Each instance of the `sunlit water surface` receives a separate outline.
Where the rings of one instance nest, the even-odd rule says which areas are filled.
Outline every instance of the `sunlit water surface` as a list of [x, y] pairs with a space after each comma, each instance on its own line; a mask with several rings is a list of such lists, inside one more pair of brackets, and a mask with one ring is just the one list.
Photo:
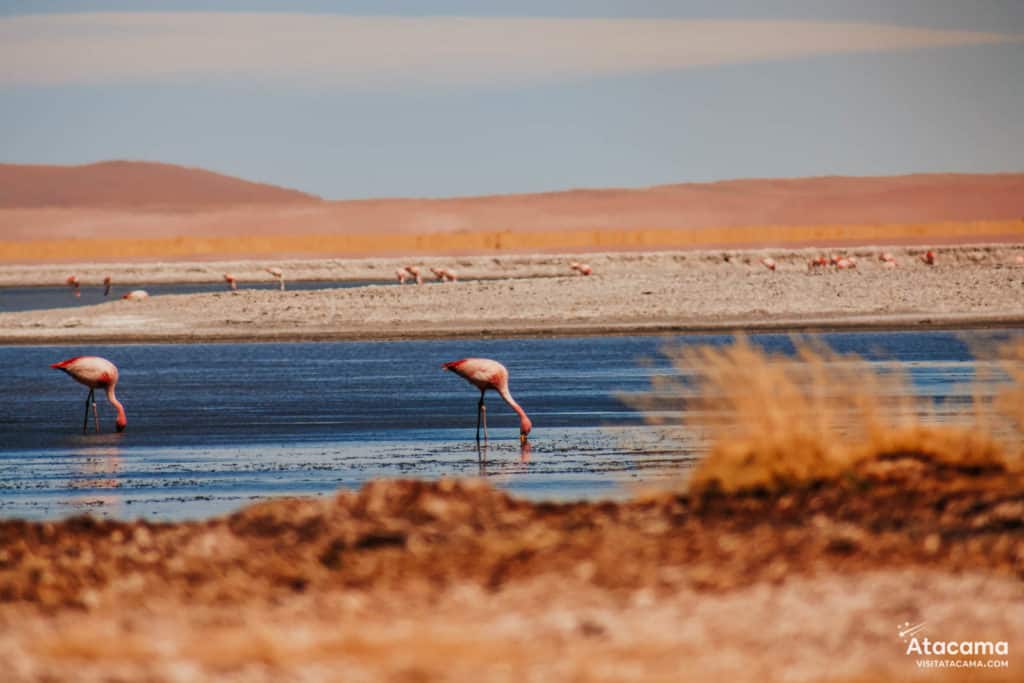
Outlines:
[[[698, 433], [649, 427], [619, 396], [648, 389], [652, 374], [675, 372], [659, 351], [667, 345], [726, 343], [728, 336], [693, 335], [426, 341], [420, 342], [0, 347], [0, 364], [5, 376], [5, 400], [0, 405], [0, 517], [52, 518], [85, 511], [107, 517], [196, 518], [231, 510], [251, 501], [278, 495], [323, 495], [379, 477], [483, 476], [497, 486], [537, 500], [624, 496], [639, 486], [663, 484], [683, 476], [708, 446]], [[856, 352], [879, 364], [909, 371], [913, 392], [933, 399], [937, 420], [964, 408], [977, 370], [993, 366], [975, 361], [970, 350], [989, 338], [1005, 339], [1021, 332], [903, 332], [830, 334], [815, 336], [840, 352]], [[535, 423], [529, 452], [520, 450], [516, 416], [493, 393], [488, 397], [491, 444], [479, 452], [474, 441], [478, 392], [460, 378], [439, 368], [442, 362], [468, 356], [494, 357], [510, 367], [512, 391]], [[112, 432], [114, 414], [103, 396], [98, 399], [103, 433], [81, 433], [86, 389], [47, 365], [73, 355], [107, 356], [121, 368], [118, 394], [128, 410], [129, 428], [122, 434]], [[752, 341], [770, 350], [792, 352], [792, 340], [787, 335], [756, 335]], [[1000, 376], [991, 374], [981, 391], [994, 392]]]

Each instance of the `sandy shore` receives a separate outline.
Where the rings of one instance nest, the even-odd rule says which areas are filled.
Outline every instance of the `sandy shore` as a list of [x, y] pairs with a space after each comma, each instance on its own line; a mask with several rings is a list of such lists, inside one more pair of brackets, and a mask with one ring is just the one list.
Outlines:
[[[428, 276], [430, 265], [456, 269], [460, 282], [397, 286], [390, 283], [395, 269], [408, 261], [381, 259], [278, 262], [290, 280], [380, 280], [383, 284], [336, 290], [285, 292], [245, 289], [246, 282], [271, 280], [262, 268], [269, 264], [253, 262], [142, 264], [121, 267], [80, 265], [76, 270], [84, 286], [96, 286], [109, 271], [121, 287], [163, 282], [215, 282], [227, 270], [239, 277], [241, 291], [154, 297], [142, 302], [114, 301], [92, 307], [0, 314], [0, 343], [56, 343], [404, 339], [514, 335], [694, 332], [724, 330], [791, 330], [992, 326], [1024, 325], [1024, 266], [1016, 262], [1024, 245], [983, 245], [940, 249], [934, 267], [922, 263], [919, 248], [890, 249], [901, 265], [888, 270], [877, 257], [884, 249], [867, 247], [845, 250], [858, 259], [857, 269], [842, 271], [827, 267], [810, 273], [806, 263], [817, 250], [595, 254], [585, 256], [595, 273], [589, 277], [572, 275], [567, 264], [579, 256], [473, 257], [416, 261]], [[0, 266], [0, 285], [62, 283], [68, 269], [60, 266]], [[778, 265], [773, 273], [759, 259], [770, 255]]]

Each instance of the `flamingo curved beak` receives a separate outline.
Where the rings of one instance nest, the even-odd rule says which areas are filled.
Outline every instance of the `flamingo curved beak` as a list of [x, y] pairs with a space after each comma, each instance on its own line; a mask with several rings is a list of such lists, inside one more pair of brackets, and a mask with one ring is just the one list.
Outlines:
[[126, 425], [116, 425], [116, 430], [119, 434], [120, 433], [126, 430]]

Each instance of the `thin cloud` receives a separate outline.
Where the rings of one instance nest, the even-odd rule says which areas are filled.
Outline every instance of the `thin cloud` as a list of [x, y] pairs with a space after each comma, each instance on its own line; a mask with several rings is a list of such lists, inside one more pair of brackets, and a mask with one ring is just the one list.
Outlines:
[[93, 13], [0, 17], [0, 84], [84, 84], [194, 82], [224, 80], [320, 86], [382, 87], [419, 85], [539, 83], [579, 78], [834, 54], [1020, 42], [1022, 36], [862, 24], [790, 21], [408, 17], [366, 17], [326, 15], [209, 13]]

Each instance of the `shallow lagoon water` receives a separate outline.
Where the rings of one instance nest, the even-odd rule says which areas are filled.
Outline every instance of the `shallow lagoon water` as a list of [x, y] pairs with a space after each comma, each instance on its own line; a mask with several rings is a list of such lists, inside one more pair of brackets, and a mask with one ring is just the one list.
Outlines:
[[[707, 447], [697, 434], [675, 435], [644, 425], [640, 415], [619, 400], [620, 393], [647, 390], [652, 373], [674, 373], [659, 351], [664, 345], [726, 343], [729, 336], [688, 335], [474, 340], [206, 345], [140, 345], [49, 347], [0, 347], [7, 399], [0, 406], [0, 517], [54, 518], [87, 510], [99, 516], [166, 519], [197, 518], [232, 510], [248, 502], [275, 495], [327, 495], [340, 487], [353, 488], [377, 477], [485, 476], [494, 485], [537, 500], [624, 496], [636, 486], [656, 485], [682, 476]], [[909, 371], [915, 392], [935, 400], [938, 419], [959, 409], [969, 398], [977, 364], [969, 349], [980, 340], [1021, 334], [1017, 331], [987, 333], [917, 332], [870, 332], [815, 335], [834, 349]], [[440, 363], [470, 355], [498, 358], [510, 368], [512, 391], [536, 424], [528, 453], [520, 452], [516, 416], [492, 393], [488, 399], [491, 443], [479, 452], [474, 440], [477, 392], [461, 378], [441, 370]], [[103, 396], [98, 399], [103, 434], [80, 432], [86, 389], [47, 365], [74, 355], [100, 355], [113, 360], [122, 370], [118, 393], [128, 412], [129, 427], [122, 435], [112, 432], [114, 414]], [[792, 351], [788, 335], [754, 335], [753, 342], [774, 351]]]
[[[160, 284], [114, 285], [109, 296], [103, 296], [103, 285], [85, 284], [80, 287], [77, 297], [69, 286], [0, 287], [0, 312], [15, 312], [95, 305], [118, 299], [127, 292], [142, 288], [152, 296], [206, 293], [227, 291], [226, 282], [213, 283], [176, 283]], [[377, 284], [393, 284], [393, 280], [381, 281], [306, 281], [285, 282], [287, 289], [296, 291], [345, 288]], [[238, 286], [244, 289], [276, 290], [279, 286], [275, 280], [242, 282]]]

